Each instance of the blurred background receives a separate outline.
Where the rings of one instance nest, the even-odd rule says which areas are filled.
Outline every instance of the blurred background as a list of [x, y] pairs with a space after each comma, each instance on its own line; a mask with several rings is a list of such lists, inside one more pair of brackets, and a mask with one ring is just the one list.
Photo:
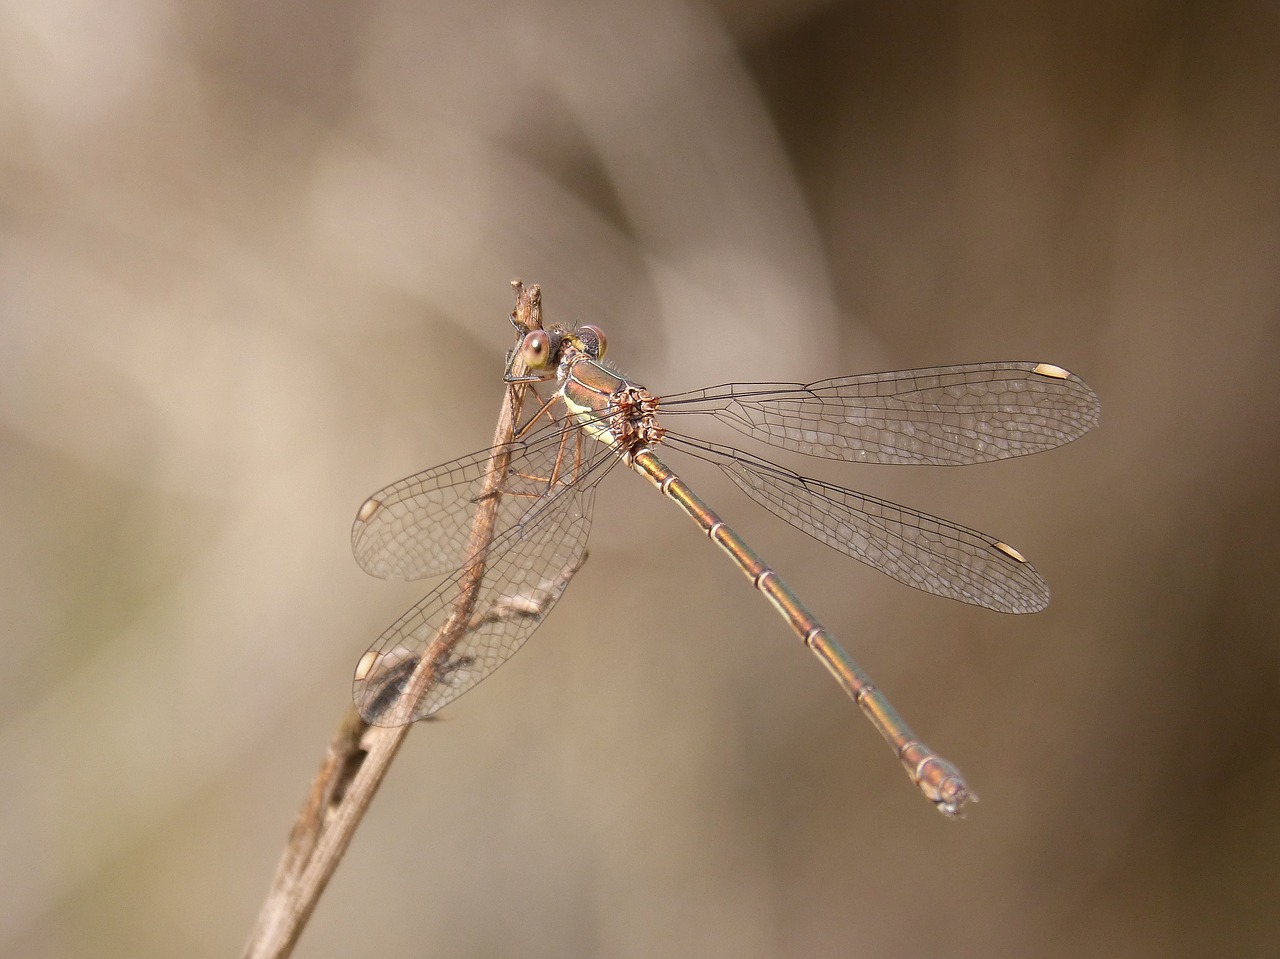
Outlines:
[[704, 470], [686, 471], [840, 636], [924, 738], [963, 768], [983, 800], [960, 825], [930, 810], [854, 707], [710, 544], [640, 479], [618, 472], [600, 491], [589, 562], [528, 647], [436, 723], [414, 730], [302, 938], [298, 956], [1275, 956], [1279, 950], [1280, 513], [1278, 509], [1280, 270], [1280, 11], [1264, 3], [923, 4], [659, 0], [644, 4], [11, 0], [0, 7], [0, 422], [4, 668], [0, 676], [0, 956], [235, 956], [249, 932], [293, 819], [344, 707], [359, 653], [432, 584], [386, 584], [363, 575], [349, 555], [349, 524], [364, 496], [392, 480], [487, 445], [498, 408], [513, 277], [542, 284], [547, 322], [604, 326], [616, 364], [659, 394], [741, 379], [795, 379], [991, 359], [1047, 360], [1082, 374], [1104, 399], [1102, 428], [1063, 451], [962, 470], [789, 465], [992, 532], [1024, 551], [1052, 583], [1054, 604], [1037, 617], [1000, 616], [909, 590], [793, 532]]

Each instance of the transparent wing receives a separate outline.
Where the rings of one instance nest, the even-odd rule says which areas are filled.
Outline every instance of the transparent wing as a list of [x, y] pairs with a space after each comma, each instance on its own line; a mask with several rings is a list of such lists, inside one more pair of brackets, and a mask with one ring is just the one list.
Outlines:
[[1047, 450], [1076, 439], [1099, 423], [1100, 403], [1092, 389], [1077, 376], [1050, 364], [1027, 362], [998, 362], [840, 377], [807, 384], [757, 383], [730, 384], [661, 398], [663, 414], [698, 413], [711, 415], [747, 436], [777, 447], [819, 457], [880, 464], [962, 465], [990, 461]]
[[[571, 424], [556, 422], [525, 439], [471, 454], [395, 482], [369, 497], [361, 507], [352, 527], [352, 547], [356, 560], [367, 573], [386, 579], [415, 580], [457, 569], [464, 564], [477, 504], [481, 497], [491, 456], [496, 452], [506, 452], [511, 457], [503, 482], [495, 529], [500, 532], [515, 525], [546, 496], [557, 491], [584, 470], [581, 434]], [[593, 449], [591, 454], [599, 459], [600, 451]]]
[[[473, 687], [514, 654], [549, 613], [584, 560], [595, 488], [568, 487], [539, 503], [522, 521], [497, 537], [491, 545], [486, 564], [470, 563], [439, 586], [386, 630], [360, 659], [353, 682], [353, 698], [360, 715], [373, 725], [399, 726], [424, 718]], [[478, 573], [482, 578], [469, 609], [459, 601], [466, 585]], [[409, 682], [424, 659], [428, 662], [419, 673], [418, 692]]]
[[737, 450], [677, 436], [668, 441], [714, 463], [753, 500], [798, 529], [842, 553], [855, 558], [905, 584], [941, 596], [1003, 612], [1025, 613], [1038, 611], [1048, 605], [1049, 586], [1031, 564], [1015, 550], [992, 537], [932, 515], [803, 476]]

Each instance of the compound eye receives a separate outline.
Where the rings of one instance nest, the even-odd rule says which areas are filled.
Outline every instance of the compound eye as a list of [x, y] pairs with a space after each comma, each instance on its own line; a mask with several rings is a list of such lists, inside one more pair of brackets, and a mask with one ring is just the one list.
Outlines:
[[607, 347], [607, 340], [605, 334], [599, 327], [592, 325], [584, 325], [577, 330], [579, 337], [584, 343], [587, 351], [593, 358], [598, 359], [604, 357]]
[[548, 333], [542, 330], [534, 330], [526, 334], [521, 344], [520, 351], [527, 367], [531, 370], [541, 371], [547, 367], [551, 360], [551, 339]]

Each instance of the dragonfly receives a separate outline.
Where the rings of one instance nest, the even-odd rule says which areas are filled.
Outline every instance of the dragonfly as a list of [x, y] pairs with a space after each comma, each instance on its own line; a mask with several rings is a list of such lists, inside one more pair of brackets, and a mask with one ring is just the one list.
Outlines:
[[904, 506], [799, 474], [757, 455], [684, 432], [684, 425], [710, 419], [765, 445], [813, 457], [872, 464], [960, 465], [993, 461], [1055, 448], [1082, 436], [1099, 422], [1100, 400], [1084, 381], [1059, 366], [1038, 362], [995, 362], [847, 376], [808, 383], [734, 383], [657, 397], [606, 362], [606, 336], [596, 325], [546, 329], [512, 315], [518, 343], [507, 355], [504, 383], [529, 389], [538, 406], [506, 442], [410, 476], [370, 496], [359, 508], [352, 530], [353, 552], [362, 569], [380, 578], [412, 580], [448, 573], [449, 577], [382, 633], [357, 663], [353, 699], [364, 721], [394, 727], [426, 718], [476, 685], [514, 654], [545, 619], [584, 562], [596, 486], [619, 463], [642, 476], [685, 513], [748, 579], [831, 674], [892, 748], [913, 783], [945, 816], [958, 817], [975, 796], [957, 767], [920, 741], [882, 692], [775, 571], [655, 453], [657, 447], [684, 452], [715, 465], [752, 500], [801, 531], [911, 587], [1008, 614], [1044, 609], [1050, 596], [1047, 583], [1019, 551], [995, 537]]

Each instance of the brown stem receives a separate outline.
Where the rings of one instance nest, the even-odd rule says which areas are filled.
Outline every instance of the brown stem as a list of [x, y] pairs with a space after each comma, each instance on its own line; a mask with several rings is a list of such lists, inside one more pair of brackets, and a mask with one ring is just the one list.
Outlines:
[[[246, 959], [286, 956], [290, 953], [411, 726], [371, 727], [348, 706], [286, 843], [277, 870], [244, 953]], [[507, 446], [516, 431], [526, 388], [525, 384], [512, 384], [505, 394], [494, 437], [484, 491], [480, 497], [466, 555], [476, 557], [461, 580], [452, 613], [409, 680], [404, 696], [420, 696], [431, 687], [437, 647], [450, 648], [480, 623], [513, 615], [527, 615], [528, 609], [499, 607], [476, 613], [476, 601], [483, 578], [501, 494], [499, 488], [511, 455]], [[516, 298], [514, 319], [526, 329], [542, 328], [539, 286], [526, 287], [518, 280], [512, 283]], [[539, 596], [528, 601], [539, 604]]]

